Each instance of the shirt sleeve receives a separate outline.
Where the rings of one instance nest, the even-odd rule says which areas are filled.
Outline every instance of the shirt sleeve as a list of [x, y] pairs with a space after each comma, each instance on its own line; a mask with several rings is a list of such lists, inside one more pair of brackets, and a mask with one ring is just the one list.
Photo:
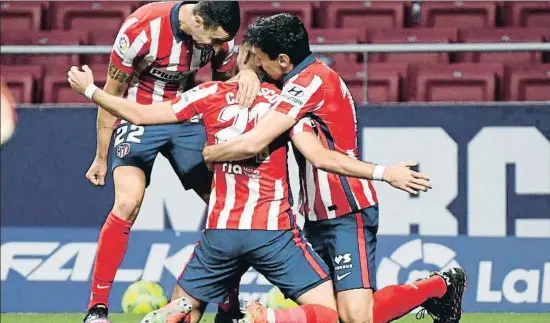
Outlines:
[[212, 105], [210, 103], [213, 95], [217, 93], [218, 89], [218, 82], [207, 82], [183, 93], [171, 101], [173, 110], [179, 122], [186, 121], [198, 115], [205, 113], [207, 108]]
[[211, 63], [212, 69], [218, 72], [223, 73], [230, 71], [234, 68], [237, 63], [237, 56], [234, 52], [235, 45], [234, 40], [230, 40], [232, 41], [227, 42], [222, 45], [222, 49], [213, 57]]
[[278, 101], [274, 104], [273, 108], [274, 110], [289, 116], [297, 120], [303, 118], [306, 113], [312, 112], [321, 106], [325, 96], [325, 91], [323, 83], [321, 79], [318, 75], [307, 73], [299, 74], [285, 83]]
[[307, 117], [305, 117], [301, 119], [290, 129], [290, 136], [291, 138], [295, 135], [299, 133], [309, 133], [316, 134], [314, 128], [315, 127], [312, 120]]
[[138, 18], [134, 17], [129, 17], [123, 24], [118, 33], [114, 43], [110, 58], [110, 62], [119, 69], [123, 71], [127, 74], [132, 74], [134, 68], [140, 57], [144, 56], [148, 50], [150, 42], [147, 31], [140, 23]]

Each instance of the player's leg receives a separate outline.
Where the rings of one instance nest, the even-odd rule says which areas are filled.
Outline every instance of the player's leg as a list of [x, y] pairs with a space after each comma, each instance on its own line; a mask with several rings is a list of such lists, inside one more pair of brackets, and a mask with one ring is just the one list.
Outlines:
[[345, 323], [354, 322], [373, 322], [373, 290], [375, 286], [375, 264], [376, 236], [378, 228], [378, 208], [374, 206], [356, 214], [351, 214], [333, 219], [309, 223], [308, 235], [312, 236], [312, 231], [317, 235], [313, 241], [314, 245], [323, 244], [329, 257], [325, 257], [330, 263], [338, 307], [338, 311], [341, 321]]
[[206, 136], [203, 125], [196, 123], [192, 124], [176, 125], [178, 131], [173, 134], [171, 141], [171, 145], [167, 151], [163, 151], [163, 155], [168, 159], [183, 185], [185, 189], [192, 189], [208, 204], [213, 173], [207, 169], [202, 156], [202, 151], [206, 141]]
[[[115, 195], [115, 201], [112, 209], [105, 222], [99, 234], [97, 250], [92, 277], [91, 296], [88, 308], [88, 314], [83, 321], [88, 323], [95, 322], [105, 322], [107, 314], [108, 300], [113, 280], [125, 254], [127, 248], [130, 229], [137, 216], [142, 202], [145, 189], [149, 181], [149, 177], [155, 157], [162, 144], [166, 142], [160, 131], [149, 127], [144, 128], [144, 131], [127, 124], [121, 124], [115, 131], [115, 143], [112, 166]], [[128, 135], [128, 131], [136, 131], [136, 129], [142, 134], [140, 137]]]
[[[207, 169], [202, 157], [202, 150], [206, 141], [206, 137], [203, 126], [199, 124], [177, 125], [181, 130], [174, 134], [171, 147], [163, 154], [169, 161], [186, 189], [192, 189], [208, 204], [211, 187], [212, 172]], [[233, 319], [240, 319], [242, 316], [239, 305], [238, 294], [238, 281], [235, 287], [231, 287], [228, 302], [220, 305], [215, 319], [215, 323], [233, 323]]]
[[246, 262], [239, 258], [240, 252], [240, 244], [234, 242], [241, 241], [234, 230], [206, 230], [202, 235], [201, 240], [194, 249], [194, 252], [179, 278], [178, 281], [179, 288], [175, 288], [173, 296], [183, 296], [189, 299], [200, 300], [200, 304], [193, 304], [193, 308], [190, 314], [191, 318], [189, 322], [198, 322], [202, 314], [207, 303], [223, 304], [229, 295], [228, 287], [245, 273], [249, 267]]
[[304, 323], [308, 322], [327, 323], [334, 323], [338, 321], [338, 317], [336, 309], [336, 303], [327, 265], [323, 261], [307, 243], [299, 229], [284, 231], [271, 231], [256, 233], [263, 236], [251, 237], [251, 241], [264, 241], [263, 245], [252, 252], [249, 260], [255, 269], [281, 290], [285, 297], [295, 300], [301, 306], [284, 309], [266, 309], [257, 302], [248, 304], [243, 322], [265, 322], [288, 323], [293, 322]]

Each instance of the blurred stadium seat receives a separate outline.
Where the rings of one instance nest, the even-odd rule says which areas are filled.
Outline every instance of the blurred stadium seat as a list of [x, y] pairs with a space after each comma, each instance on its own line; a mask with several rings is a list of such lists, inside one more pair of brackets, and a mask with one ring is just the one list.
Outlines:
[[313, 25], [313, 3], [309, 1], [289, 2], [291, 1], [246, 1], [244, 2], [240, 2], [241, 12], [241, 26], [246, 26], [251, 23], [257, 17], [264, 17], [283, 12], [287, 12], [295, 15], [303, 21], [306, 28], [311, 28]]
[[49, 2], [45, 1], [40, 1], [34, 2], [28, 1], [30, 2], [2, 2], [0, 5], [0, 30], [4, 33], [27, 31], [25, 32], [33, 31], [39, 31], [42, 27], [42, 9], [49, 6]]
[[[49, 103], [89, 103], [89, 100], [73, 91], [67, 81], [67, 69], [60, 69], [47, 71], [44, 77], [44, 92], [43, 101]], [[108, 66], [106, 65], [95, 65], [91, 67], [94, 72], [95, 84], [101, 88], [105, 85]]]
[[336, 1], [323, 2], [321, 4], [321, 18], [320, 22], [322, 27], [334, 27], [339, 28], [343, 27], [370, 28], [374, 29], [393, 28], [400, 28], [404, 27], [404, 22], [405, 6], [404, 2], [394, 1]]
[[[56, 30], [54, 31], [43, 31], [31, 33], [2, 33], [2, 39], [5, 44], [18, 45], [82, 45], [87, 43], [88, 37], [87, 32], [79, 30], [64, 31]], [[39, 65], [46, 69], [54, 69], [61, 68], [65, 71], [69, 65], [76, 65], [80, 63], [80, 59], [79, 55], [2, 55], [2, 64], [12, 64], [21, 65], [25, 64], [32, 65]]]
[[[327, 44], [358, 44], [361, 37], [358, 29], [354, 28], [325, 28], [321, 29], [312, 29], [309, 33], [309, 38], [310, 44], [318, 44], [322, 45]], [[358, 53], [348, 54], [322, 54], [320, 53], [315, 55], [321, 60], [331, 67], [336, 66], [341, 66], [347, 64], [352, 64], [356, 63], [358, 59]]]
[[502, 11], [503, 22], [507, 25], [511, 26], [532, 27], [537, 27], [541, 26], [550, 27], [550, 1], [515, 1], [511, 2], [505, 1]]
[[118, 29], [127, 16], [131, 14], [140, 4], [136, 1], [128, 1], [90, 2], [86, 1], [80, 2], [72, 1], [74, 2], [52, 2], [51, 14], [52, 20], [52, 25], [54, 29], [62, 29], [69, 30], [75, 28], [83, 30], [112, 29]]
[[475, 27], [480, 28], [486, 27], [490, 28], [495, 27], [496, 15], [496, 2], [484, 1], [424, 1], [422, 5], [421, 25], [428, 27], [442, 27], [465, 28], [471, 28]]
[[507, 67], [505, 77], [505, 99], [509, 101], [550, 101], [550, 64], [545, 64], [543, 65], [533, 65], [513, 66]]
[[416, 96], [409, 101], [433, 101], [437, 102], [450, 101], [458, 102], [475, 101], [495, 101], [497, 92], [497, 75], [502, 73], [489, 64], [472, 64], [464, 63], [461, 64], [420, 67], [416, 70], [415, 80], [416, 88]]
[[[357, 64], [353, 68], [341, 70], [340, 74], [342, 78], [346, 83], [356, 103], [367, 102], [379, 103], [386, 102], [400, 102], [400, 97], [402, 80], [407, 72], [407, 64], [395, 64], [369, 63], [367, 66], [367, 73], [363, 73], [363, 65]], [[367, 84], [366, 101], [364, 97], [364, 90], [365, 76], [368, 79]]]
[[[459, 41], [466, 43], [492, 43], [523, 42], [541, 42], [545, 40], [548, 28], [541, 27], [537, 28], [500, 28], [494, 29], [480, 28], [459, 30]], [[461, 61], [484, 62], [521, 62], [525, 61], [542, 62], [542, 53], [540, 52], [486, 52], [478, 52], [476, 53], [466, 53], [459, 55]]]
[[[368, 32], [369, 43], [378, 44], [427, 43], [454, 43], [457, 39], [457, 30], [453, 28], [410, 28], [406, 29], [391, 29]], [[405, 53], [403, 54], [389, 53], [369, 55], [369, 59], [374, 62], [433, 62], [446, 63], [450, 62], [449, 53]]]
[[39, 89], [38, 84], [42, 77], [42, 69], [37, 66], [31, 66], [3, 65], [1, 69], [2, 77], [12, 93], [14, 99], [16, 103], [32, 103], [37, 101], [37, 93], [39, 93]]

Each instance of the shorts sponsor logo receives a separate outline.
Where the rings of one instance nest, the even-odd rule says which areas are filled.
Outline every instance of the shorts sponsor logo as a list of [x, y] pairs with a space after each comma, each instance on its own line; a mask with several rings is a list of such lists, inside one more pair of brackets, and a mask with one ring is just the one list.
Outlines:
[[[334, 258], [335, 266], [335, 271], [338, 271], [348, 269], [352, 269], [353, 265], [351, 264], [352, 260], [352, 258], [351, 253], [347, 253], [345, 254], [338, 255]], [[342, 275], [343, 276], [346, 274]]]
[[341, 275], [337, 275], [337, 281], [339, 281], [345, 278], [351, 274], [351, 272], [347, 272], [347, 273]]
[[130, 144], [126, 143], [122, 143], [116, 146], [116, 153], [117, 157], [122, 158], [124, 157], [130, 152], [131, 148]]

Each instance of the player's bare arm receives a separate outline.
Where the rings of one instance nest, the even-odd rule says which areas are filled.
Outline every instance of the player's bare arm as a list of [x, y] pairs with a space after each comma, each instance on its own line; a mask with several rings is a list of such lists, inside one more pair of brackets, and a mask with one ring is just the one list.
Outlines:
[[[87, 179], [93, 184], [97, 186], [103, 186], [105, 183], [105, 177], [107, 173], [107, 159], [110, 141], [117, 118], [105, 110], [98, 107], [97, 119], [96, 124], [97, 134], [96, 155], [91, 165], [86, 174]], [[118, 69], [115, 65], [109, 64], [107, 80], [103, 90], [115, 96], [122, 97], [126, 90], [131, 76]]]
[[136, 125], [141, 125], [145, 124], [149, 125], [158, 124], [179, 123], [178, 119], [172, 109], [170, 101], [148, 105], [144, 105], [134, 102], [112, 95], [107, 92], [96, 87], [94, 84], [93, 72], [88, 66], [84, 65], [81, 72], [76, 66], [72, 67], [68, 73], [68, 80], [72, 88], [81, 95], [84, 95], [91, 99], [105, 110], [116, 119], [118, 117], [128, 121]]
[[[295, 146], [314, 167], [322, 170], [340, 175], [373, 180], [382, 180], [387, 182], [394, 187], [415, 195], [420, 191], [426, 191], [431, 188], [431, 184], [427, 175], [410, 169], [409, 167], [416, 165], [416, 162], [403, 162], [389, 167], [385, 167], [355, 159], [339, 152], [330, 150], [324, 147], [316, 135], [310, 132], [301, 132], [293, 135], [291, 139]], [[377, 167], [383, 167], [382, 175], [376, 174]]]
[[275, 139], [293, 126], [296, 121], [291, 117], [279, 112], [271, 110], [265, 116], [261, 118], [255, 128], [248, 132], [236, 138], [221, 144], [205, 147], [203, 151], [203, 157], [206, 163], [216, 162], [233, 161], [248, 159], [258, 154], [264, 149]]

